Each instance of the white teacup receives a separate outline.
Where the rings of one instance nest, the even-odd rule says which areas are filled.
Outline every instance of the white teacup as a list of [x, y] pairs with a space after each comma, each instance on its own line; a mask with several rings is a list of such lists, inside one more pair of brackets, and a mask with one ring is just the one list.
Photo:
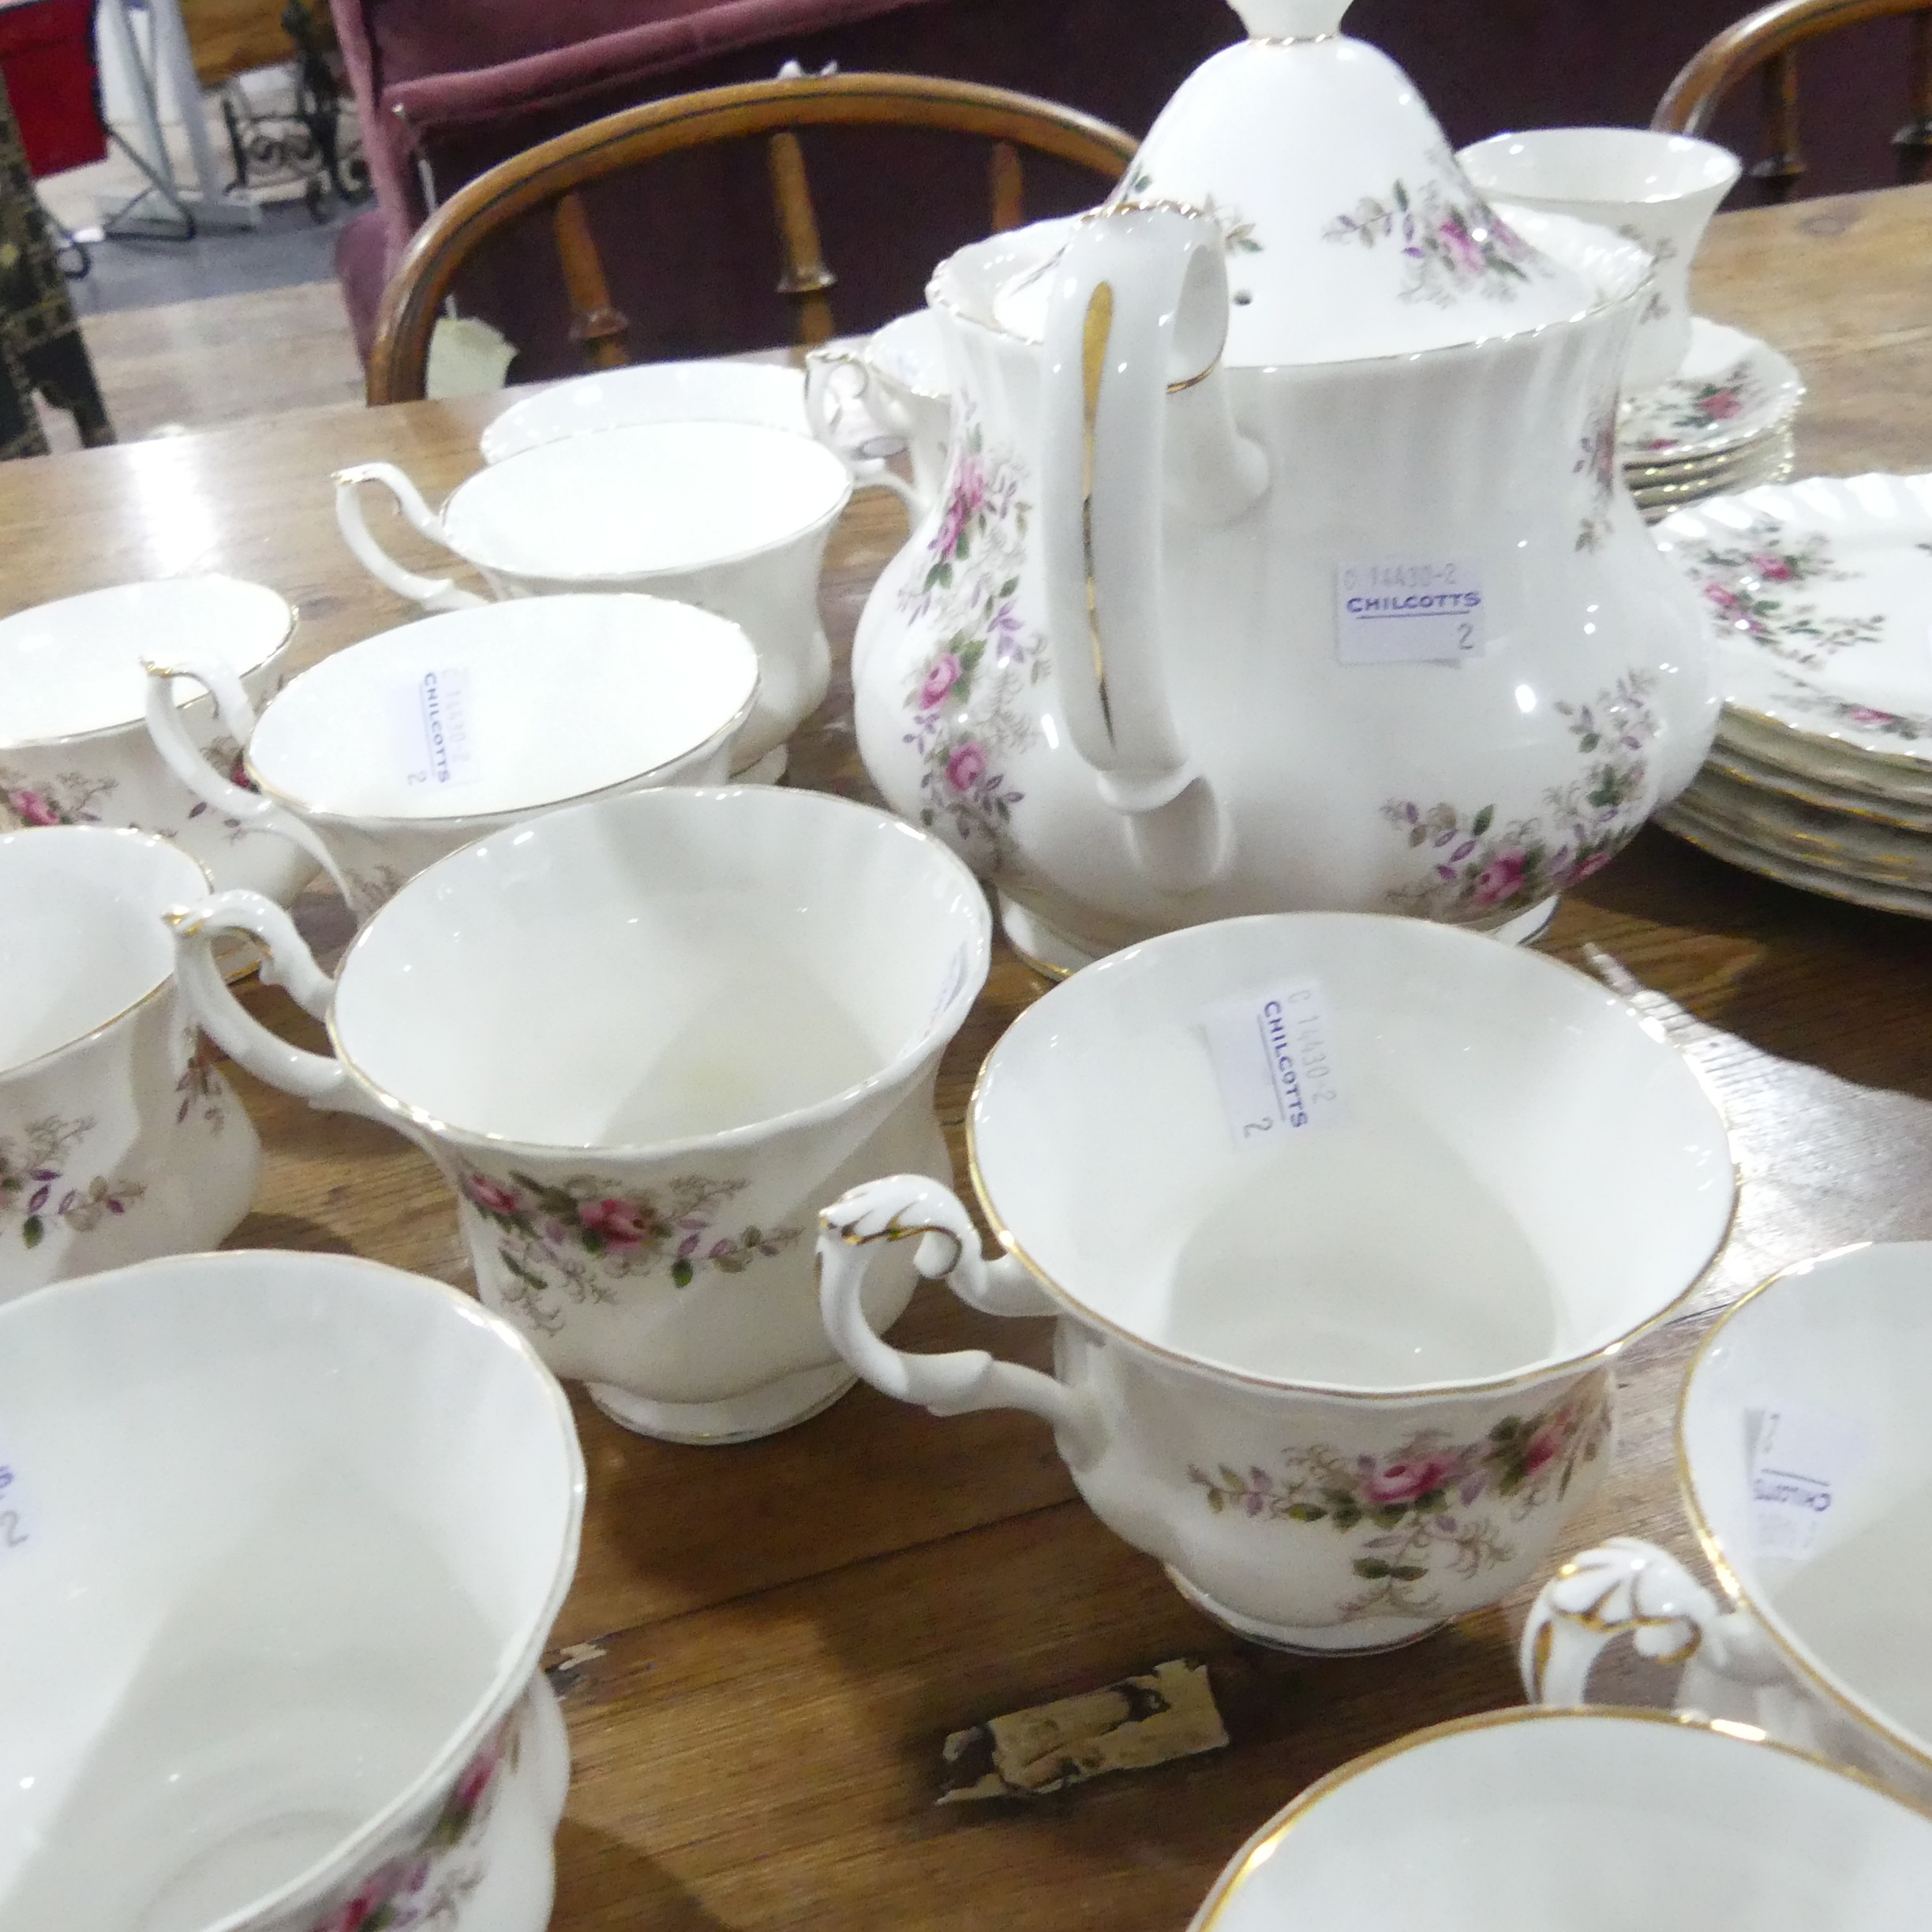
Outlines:
[[1522, 1659], [1530, 1695], [1548, 1703], [1582, 1704], [1593, 1661], [1616, 1636], [1628, 1634], [1643, 1655], [1685, 1663], [1676, 1697], [1684, 1707], [1754, 1723], [1778, 1737], [1867, 1769], [1921, 1802], [1932, 1803], [1932, 1243], [1859, 1246], [1784, 1272], [1729, 1309], [1705, 1338], [1687, 1373], [1676, 1423], [1679, 1476], [1687, 1509], [1732, 1604], [1721, 1606], [1671, 1556], [1641, 1539], [1619, 1537], [1574, 1558], [1541, 1591], [1524, 1632]]
[[[312, 857], [211, 808], [170, 771], [151, 746], [144, 724], [143, 653], [193, 650], [223, 662], [256, 705], [280, 687], [297, 620], [291, 607], [271, 589], [222, 576], [205, 575], [118, 586], [46, 604], [0, 620], [0, 830], [80, 824], [133, 827], [170, 839], [205, 868], [218, 888], [249, 886], [287, 904], [316, 871]], [[229, 773], [236, 767], [239, 746], [225, 734], [212, 700], [182, 689], [182, 728], [201, 760]]]
[[804, 406], [804, 378], [798, 369], [777, 364], [717, 360], [642, 364], [599, 372], [546, 385], [511, 405], [485, 429], [479, 445], [485, 462], [493, 464], [532, 448], [577, 435], [668, 421], [714, 421], [758, 424], [802, 436], [812, 433]]
[[[859, 480], [894, 489], [916, 519], [936, 500], [945, 471], [950, 441], [952, 402], [943, 343], [937, 320], [930, 310], [921, 310], [889, 322], [859, 346], [831, 345], [807, 351], [804, 402], [814, 434], [853, 464]], [[914, 474], [909, 490], [890, 470], [886, 459], [903, 445]], [[856, 416], [868, 426], [855, 445], [850, 424]]]
[[208, 892], [208, 875], [195, 861], [162, 839], [129, 830], [80, 826], [0, 834], [0, 1301], [55, 1280], [220, 1242], [248, 1212], [261, 1159], [253, 1125], [214, 1065], [174, 976], [174, 956], [160, 918], [168, 907]]
[[[931, 1099], [938, 1061], [987, 974], [990, 923], [982, 889], [943, 844], [881, 812], [823, 794], [742, 788], [646, 792], [554, 813], [473, 844], [419, 874], [364, 926], [332, 983], [318, 972], [284, 915], [256, 896], [222, 894], [177, 917], [182, 977], [213, 1035], [253, 1072], [321, 1106], [367, 1114], [417, 1140], [451, 1182], [483, 1299], [522, 1326], [556, 1372], [586, 1380], [598, 1404], [626, 1427], [679, 1442], [742, 1440], [796, 1423], [841, 1395], [854, 1380], [823, 1332], [813, 1279], [812, 1210], [862, 1176], [900, 1166], [943, 1180], [951, 1170]], [[233, 929], [256, 934], [300, 1002], [328, 1020], [336, 1058], [297, 1050], [262, 1029], [223, 987], [208, 953], [212, 938]], [[895, 1319], [914, 1285], [909, 1259], [872, 1290], [874, 1315]]]
[[1646, 248], [1656, 264], [1653, 294], [1634, 335], [1624, 376], [1627, 393], [1654, 388], [1675, 374], [1689, 348], [1692, 314], [1689, 277], [1693, 258], [1712, 216], [1738, 178], [1741, 166], [1735, 155], [1693, 137], [1630, 127], [1548, 129], [1499, 134], [1459, 151], [1457, 158], [1473, 182], [1490, 200], [1598, 223]]
[[378, 462], [343, 470], [335, 476], [337, 522], [352, 552], [381, 582], [431, 611], [454, 611], [484, 601], [445, 578], [425, 578], [395, 563], [367, 528], [358, 493], [362, 484], [377, 483], [391, 494], [413, 527], [478, 569], [499, 599], [566, 591], [644, 591], [699, 607], [738, 623], [758, 651], [762, 676], [758, 701], [738, 741], [736, 769], [743, 777], [769, 780], [782, 773], [788, 736], [822, 702], [829, 683], [829, 650], [818, 616], [818, 582], [826, 541], [853, 487], [844, 463], [811, 439], [743, 422], [680, 421], [612, 429], [544, 444], [489, 466], [459, 485], [438, 513], [395, 466]]
[[542, 1932], [551, 1914], [553, 1837], [570, 1772], [564, 1725], [537, 1661], [575, 1569], [583, 1494], [583, 1463], [563, 1392], [510, 1328], [440, 1284], [345, 1256], [247, 1252], [178, 1257], [63, 1284], [0, 1309], [0, 1924], [33, 1932], [349, 1932], [378, 1925], [452, 1932]]
[[1738, 1728], [1705, 1725], [1642, 1710], [1537, 1711], [1489, 1712], [1417, 1732], [1354, 1760], [1311, 1786], [1251, 1839], [1226, 1868], [1193, 1920], [1191, 1932], [1364, 1932], [1399, 1926], [1420, 1932], [1872, 1932], [1921, 1923], [1932, 1853], [1932, 1818], [1859, 1779]]
[[[1338, 1653], [1388, 1648], [1496, 1601], [1530, 1575], [1607, 1461], [1615, 1354], [1688, 1290], [1724, 1241], [1735, 1191], [1724, 1123], [1684, 1060], [1619, 999], [1572, 969], [1470, 933], [1391, 916], [1262, 915], [1175, 931], [1114, 955], [1057, 987], [1017, 1020], [986, 1060], [968, 1117], [973, 1178], [986, 1216], [1009, 1252], [985, 1263], [964, 1208], [930, 1181], [903, 1176], [858, 1188], [821, 1215], [825, 1321], [847, 1360], [876, 1387], [942, 1413], [1013, 1406], [1043, 1417], [1091, 1507], [1125, 1540], [1160, 1559], [1189, 1599], [1237, 1633], [1286, 1649]], [[917, 1265], [989, 1312], [1059, 1316], [1053, 1376], [972, 1354], [910, 1356], [880, 1341], [859, 1297], [876, 1246], [921, 1233]]]
[[[358, 917], [366, 917], [424, 867], [476, 838], [567, 803], [672, 784], [717, 784], [728, 777], [733, 742], [755, 705], [759, 676], [756, 653], [737, 626], [692, 607], [639, 595], [578, 594], [519, 600], [420, 620], [334, 654], [289, 683], [257, 720], [239, 680], [212, 653], [192, 650], [149, 664], [148, 727], [168, 766], [218, 811], [289, 840], [324, 866]], [[176, 678], [197, 680], [212, 693], [255, 789], [245, 791], [215, 775], [186, 737], [170, 687]]]

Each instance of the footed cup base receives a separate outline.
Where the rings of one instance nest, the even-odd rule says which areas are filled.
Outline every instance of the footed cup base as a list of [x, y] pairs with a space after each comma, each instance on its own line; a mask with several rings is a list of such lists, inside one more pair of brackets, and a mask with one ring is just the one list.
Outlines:
[[732, 771], [729, 781], [732, 784], [777, 784], [788, 769], [788, 744], [781, 743], [743, 768]]
[[997, 896], [1002, 927], [1009, 943], [1027, 965], [1054, 982], [1066, 979], [1100, 957], [1002, 892]]
[[1246, 1641], [1290, 1654], [1335, 1657], [1372, 1655], [1405, 1648], [1446, 1628], [1449, 1619], [1376, 1618], [1353, 1623], [1327, 1627], [1304, 1627], [1270, 1624], [1243, 1616], [1220, 1604], [1169, 1566], [1163, 1566], [1170, 1582], [1185, 1600], [1211, 1619]]
[[1559, 903], [1559, 896], [1554, 894], [1496, 927], [1487, 929], [1488, 935], [1507, 945], [1526, 945], [1541, 937], [1553, 919]]
[[832, 1405], [856, 1384], [858, 1378], [843, 1362], [793, 1373], [741, 1395], [711, 1402], [680, 1403], [650, 1400], [610, 1384], [589, 1383], [588, 1392], [597, 1408], [624, 1428], [661, 1440], [697, 1446], [719, 1446], [759, 1440], [806, 1421]]

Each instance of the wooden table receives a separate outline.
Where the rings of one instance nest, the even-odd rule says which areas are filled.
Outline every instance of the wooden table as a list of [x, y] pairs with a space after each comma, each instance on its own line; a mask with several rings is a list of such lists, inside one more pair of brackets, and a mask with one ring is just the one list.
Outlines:
[[[861, 1387], [819, 1419], [763, 1444], [703, 1451], [630, 1436], [578, 1402], [591, 1488], [582, 1563], [552, 1653], [576, 1756], [560, 1849], [556, 1931], [759, 1927], [1178, 1928], [1244, 1837], [1310, 1780], [1358, 1752], [1426, 1723], [1519, 1699], [1511, 1653], [1518, 1601], [1390, 1657], [1308, 1663], [1245, 1648], [1204, 1620], [1078, 1503], [1042, 1425], [1009, 1413], [939, 1421]], [[1653, 831], [1563, 906], [1546, 948], [1601, 975], [1658, 1018], [1713, 1081], [1733, 1127], [1744, 1193], [1730, 1249], [1686, 1311], [1627, 1355], [1616, 1469], [1574, 1540], [1633, 1530], [1691, 1554], [1673, 1488], [1668, 1428], [1681, 1368], [1717, 1310], [1774, 1268], [1854, 1240], [1932, 1237], [1932, 928], [1761, 882]], [[490, 400], [286, 417], [105, 451], [0, 466], [7, 607], [139, 576], [218, 567], [276, 586], [299, 603], [308, 661], [410, 615], [351, 563], [334, 531], [328, 474], [351, 459], [395, 460], [433, 495], [470, 473]], [[1791, 351], [1813, 386], [1801, 432], [1800, 470], [1932, 467], [1932, 185], [1724, 217], [1700, 267], [1700, 305]], [[1232, 1747], [1048, 1799], [935, 1809], [946, 1732], [1186, 1655], [1208, 1661]], [[352, 1251], [468, 1285], [451, 1201], [425, 1156], [371, 1123], [309, 1110], [237, 1075], [269, 1151], [261, 1200], [233, 1244]], [[847, 641], [871, 578], [901, 537], [897, 511], [876, 494], [856, 508], [836, 539], [823, 591], [828, 629]], [[972, 1076], [990, 1044], [1043, 985], [1002, 948], [987, 990], [944, 1065], [940, 1108], [955, 1141]], [[1048, 1324], [990, 1322], [927, 1288], [896, 1334], [912, 1347], [992, 1346], [1043, 1362]], [[797, 781], [864, 795], [843, 680], [793, 748]], [[256, 1010], [313, 1045], [320, 1030], [266, 990]], [[1626, 1664], [1611, 1674], [1627, 1695], [1655, 1698], [1663, 1680]], [[1604, 1200], [1604, 1238], [1642, 1204]]]

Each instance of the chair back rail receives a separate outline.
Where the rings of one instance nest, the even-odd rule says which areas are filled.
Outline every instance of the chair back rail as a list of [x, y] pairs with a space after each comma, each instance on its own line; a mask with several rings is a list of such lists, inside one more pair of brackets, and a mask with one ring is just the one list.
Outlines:
[[741, 84], [673, 97], [616, 113], [529, 149], [477, 176], [441, 204], [414, 237], [384, 292], [368, 369], [367, 398], [371, 405], [421, 399], [432, 326], [463, 264], [495, 234], [534, 211], [549, 209], [562, 278], [574, 316], [572, 331], [591, 368], [618, 367], [629, 360], [627, 320], [614, 305], [579, 188], [684, 148], [725, 140], [765, 138], [782, 271], [777, 286], [792, 306], [794, 340], [808, 345], [828, 339], [835, 328], [829, 294], [837, 279], [825, 260], [799, 129], [839, 126], [924, 129], [987, 140], [990, 230], [1001, 232], [1024, 220], [1023, 148], [1118, 180], [1137, 148], [1134, 137], [1104, 122], [1061, 105], [992, 86], [914, 75], [850, 73]]

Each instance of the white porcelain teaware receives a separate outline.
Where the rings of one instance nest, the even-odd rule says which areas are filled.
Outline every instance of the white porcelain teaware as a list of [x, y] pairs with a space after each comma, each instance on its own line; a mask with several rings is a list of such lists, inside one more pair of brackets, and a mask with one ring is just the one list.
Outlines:
[[241, 1252], [170, 1258], [59, 1285], [0, 1308], [0, 1923], [20, 1932], [541, 1932], [550, 1919], [553, 1837], [570, 1772], [563, 1721], [537, 1662], [576, 1563], [583, 1465], [563, 1392], [512, 1329], [443, 1285], [346, 1256]]
[[[757, 654], [737, 626], [691, 606], [641, 595], [578, 593], [514, 601], [421, 619], [334, 654], [291, 681], [257, 720], [239, 680], [211, 653], [190, 649], [151, 661], [147, 721], [156, 747], [171, 769], [215, 810], [290, 840], [326, 867], [358, 917], [365, 917], [425, 865], [477, 837], [566, 803], [664, 784], [721, 783], [728, 777], [733, 742], [755, 705], [759, 676]], [[243, 791], [207, 768], [182, 728], [170, 686], [192, 679], [212, 691], [253, 788]]]
[[[1374, 915], [1276, 915], [1215, 923], [1144, 942], [1073, 976], [1019, 1017], [985, 1061], [967, 1119], [974, 1187], [1005, 1253], [985, 1262], [964, 1208], [929, 1178], [902, 1176], [863, 1185], [823, 1212], [819, 1248], [825, 1323], [846, 1359], [876, 1387], [942, 1413], [1013, 1406], [1043, 1417], [1089, 1506], [1125, 1540], [1159, 1559], [1189, 1600], [1240, 1634], [1287, 1649], [1338, 1653], [1389, 1648], [1497, 1600], [1533, 1574], [1606, 1464], [1616, 1353], [1687, 1292], [1724, 1242], [1735, 1193], [1724, 1122], [1683, 1059], [1612, 994], [1556, 961], [1427, 923]], [[917, 1265], [989, 1312], [1058, 1316], [1053, 1376], [972, 1353], [922, 1357], [882, 1342], [861, 1292], [875, 1256], [917, 1235]]]
[[[854, 463], [859, 480], [894, 489], [915, 516], [923, 515], [934, 502], [945, 474], [951, 423], [951, 399], [938, 323], [930, 310], [921, 310], [889, 322], [860, 345], [830, 344], [807, 352], [806, 406], [814, 433]], [[857, 412], [893, 446], [903, 444], [913, 474], [909, 490], [886, 467], [882, 457], [892, 452], [862, 443], [856, 451], [846, 447], [845, 418]]]
[[215, 1246], [249, 1211], [261, 1155], [254, 1127], [215, 1068], [178, 985], [162, 914], [170, 906], [208, 891], [207, 873], [180, 848], [152, 834], [81, 826], [0, 834], [0, 1301], [47, 1282], [168, 1253]]
[[498, 599], [564, 591], [644, 591], [698, 606], [739, 624], [759, 653], [759, 699], [738, 739], [736, 769], [746, 778], [773, 779], [783, 773], [788, 735], [822, 702], [829, 683], [829, 650], [818, 616], [817, 586], [825, 543], [853, 487], [846, 465], [812, 439], [752, 423], [687, 420], [616, 429], [546, 444], [491, 465], [459, 485], [436, 512], [402, 471], [385, 462], [358, 466], [336, 475], [338, 524], [356, 557], [388, 587], [433, 611], [465, 609], [484, 601], [445, 578], [427, 578], [398, 564], [368, 528], [359, 496], [364, 484], [382, 485], [416, 530], [477, 568]]
[[803, 436], [812, 433], [804, 404], [804, 378], [799, 370], [779, 365], [736, 361], [706, 360], [642, 364], [596, 373], [544, 386], [513, 403], [484, 429], [480, 441], [481, 455], [490, 464], [568, 436], [657, 422], [717, 421], [759, 424]]
[[1457, 158], [1476, 188], [1493, 201], [1571, 216], [1608, 227], [1646, 248], [1656, 264], [1653, 290], [1631, 345], [1624, 382], [1631, 392], [1652, 388], [1677, 372], [1690, 346], [1692, 317], [1690, 276], [1692, 260], [1712, 216], [1739, 178], [1741, 163], [1728, 150], [1695, 137], [1628, 127], [1564, 127], [1500, 134], [1460, 150]]
[[[598, 1404], [624, 1426], [676, 1441], [719, 1442], [769, 1433], [817, 1413], [852, 1383], [821, 1325], [813, 1276], [813, 1211], [860, 1178], [902, 1167], [944, 1181], [951, 1170], [931, 1099], [940, 1053], [962, 1022], [988, 968], [990, 916], [976, 882], [942, 845], [873, 809], [814, 792], [672, 788], [564, 810], [484, 839], [420, 873], [365, 925], [331, 982], [319, 972], [286, 917], [257, 897], [222, 894], [178, 915], [182, 975], [212, 1034], [252, 1072], [322, 1106], [366, 1114], [417, 1140], [451, 1181], [483, 1299], [521, 1326], [557, 1373], [586, 1380]], [[210, 940], [232, 929], [255, 934], [298, 1002], [328, 1021], [335, 1058], [285, 1045], [242, 1011], [210, 966]], [[872, 1314], [893, 1320], [914, 1286], [909, 1257], [872, 1288]]]
[[1423, 1730], [1366, 1754], [1315, 1783], [1249, 1839], [1218, 1881], [1193, 1922], [1191, 1932], [1874, 1932], [1919, 1921], [1932, 1854], [1932, 1818], [1847, 1773], [1764, 1739], [1746, 1726], [1705, 1724], [1646, 1710], [1542, 1711], [1492, 1711]]
[[1924, 1803], [1932, 1796], [1932, 1243], [1863, 1245], [1784, 1272], [1725, 1312], [1705, 1338], [1688, 1372], [1676, 1425], [1679, 1470], [1687, 1511], [1729, 1602], [1713, 1597], [1670, 1555], [1640, 1538], [1618, 1537], [1574, 1558], [1541, 1592], [1523, 1634], [1522, 1664], [1531, 1697], [1551, 1703], [1582, 1703], [1593, 1661], [1617, 1635], [1630, 1635], [1641, 1653], [1684, 1664], [1676, 1699], [1684, 1707], [1748, 1720], [1788, 1741], [1861, 1767]]
[[1065, 970], [1155, 931], [1251, 912], [1391, 909], [1485, 928], [1538, 923], [1562, 889], [1598, 870], [1698, 769], [1716, 726], [1709, 645], [1694, 601], [1657, 556], [1615, 460], [1619, 382], [1629, 337], [1653, 286], [1645, 251], [1600, 229], [1550, 215], [1501, 223], [1462, 172], [1410, 84], [1379, 51], [1335, 32], [1346, 0], [1237, 0], [1253, 36], [1208, 61], [1164, 109], [1114, 199], [1091, 215], [999, 234], [942, 263], [930, 285], [954, 398], [950, 466], [938, 502], [874, 586], [854, 644], [856, 730], [868, 771], [895, 808], [945, 837], [998, 886], [1007, 932], [1029, 958]]
[[[211, 808], [169, 771], [151, 746], [143, 721], [142, 653], [191, 647], [225, 662], [257, 706], [280, 687], [297, 618], [292, 608], [271, 589], [223, 576], [200, 575], [128, 585], [60, 600], [0, 620], [0, 829], [84, 823], [133, 827], [170, 839], [205, 867], [218, 887], [251, 886], [286, 904], [316, 871], [313, 858]], [[212, 701], [182, 689], [182, 726], [202, 757], [232, 771], [239, 748], [224, 732]]]

